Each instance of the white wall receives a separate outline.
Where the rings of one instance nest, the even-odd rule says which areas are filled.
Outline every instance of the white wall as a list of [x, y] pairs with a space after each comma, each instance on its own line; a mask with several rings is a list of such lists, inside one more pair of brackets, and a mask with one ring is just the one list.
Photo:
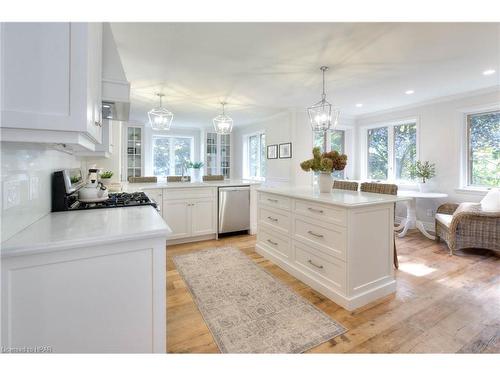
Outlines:
[[[234, 162], [236, 178], [241, 178], [243, 169], [243, 143], [246, 135], [259, 131], [266, 131], [266, 144], [268, 145], [292, 142], [292, 159], [266, 159], [267, 166], [266, 183], [275, 184], [283, 184], [308, 185], [312, 183], [312, 173], [301, 171], [300, 162], [312, 158], [313, 137], [306, 111], [302, 109], [291, 109], [254, 124], [235, 128], [233, 141], [235, 151]], [[346, 130], [346, 153], [349, 158], [347, 172], [348, 176], [352, 179], [356, 177], [355, 173], [354, 140], [355, 129], [353, 120], [344, 118], [340, 120], [339, 128]]]
[[[59, 151], [49, 149], [45, 146], [36, 144], [1, 142], [1, 184], [2, 188], [1, 239], [3, 241], [20, 231], [51, 211], [51, 176], [54, 171], [66, 168], [78, 168], [82, 166], [79, 158]], [[8, 208], [6, 204], [6, 196], [7, 192], [5, 187], [9, 185], [16, 189], [19, 195], [19, 205]]]
[[[465, 113], [477, 110], [481, 110], [500, 104], [500, 88], [494, 91], [470, 93], [471, 94], [444, 98], [429, 103], [367, 115], [358, 118], [356, 122], [358, 130], [358, 141], [362, 135], [360, 128], [371, 124], [389, 122], [407, 118], [417, 118], [419, 122], [419, 136], [418, 143], [420, 160], [428, 160], [436, 164], [436, 177], [430, 181], [432, 190], [446, 193], [450, 196], [445, 199], [430, 201], [424, 200], [417, 202], [417, 215], [425, 221], [432, 222], [432, 217], [426, 216], [428, 209], [435, 210], [439, 204], [445, 201], [456, 202], [471, 201], [476, 202], [480, 200], [483, 194], [462, 191], [456, 190], [461, 187], [461, 166], [463, 147], [465, 143], [464, 136]], [[399, 207], [397, 216], [404, 216], [404, 211]], [[356, 164], [359, 172], [360, 162]]]

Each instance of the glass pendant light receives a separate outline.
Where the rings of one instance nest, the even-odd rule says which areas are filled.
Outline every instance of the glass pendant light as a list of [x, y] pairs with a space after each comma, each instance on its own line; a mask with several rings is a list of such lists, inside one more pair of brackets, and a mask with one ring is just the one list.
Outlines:
[[233, 121], [230, 117], [225, 114], [225, 108], [226, 102], [221, 102], [222, 108], [222, 114], [221, 114], [217, 116], [213, 119], [214, 130], [215, 128], [216, 133], [221, 134], [227, 134], [231, 133], [233, 125]]
[[326, 100], [325, 85], [325, 73], [329, 68], [323, 65], [320, 69], [323, 75], [323, 90], [321, 100], [312, 106], [307, 108], [308, 113], [311, 125], [313, 131], [323, 133], [330, 129], [331, 126], [335, 127], [337, 124], [339, 113], [339, 111], [335, 109], [332, 109], [332, 105]]
[[164, 107], [162, 107], [162, 98], [164, 94], [160, 93], [156, 94], [159, 98], [159, 106], [155, 108], [148, 112], [149, 121], [152, 129], [161, 131], [170, 130], [171, 125], [173, 117], [173, 113]]

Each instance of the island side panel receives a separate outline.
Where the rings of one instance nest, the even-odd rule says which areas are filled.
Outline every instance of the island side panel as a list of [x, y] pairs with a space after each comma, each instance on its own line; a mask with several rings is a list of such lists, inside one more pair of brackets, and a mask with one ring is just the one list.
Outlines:
[[349, 209], [348, 214], [348, 257], [347, 261], [348, 271], [348, 280], [347, 291], [351, 309], [355, 309], [395, 291], [396, 283], [394, 277], [393, 261], [394, 243], [394, 203], [389, 203]]

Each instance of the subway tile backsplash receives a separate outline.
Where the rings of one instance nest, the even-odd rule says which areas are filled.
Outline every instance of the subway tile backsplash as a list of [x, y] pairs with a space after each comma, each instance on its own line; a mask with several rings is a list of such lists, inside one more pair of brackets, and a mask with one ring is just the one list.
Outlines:
[[81, 167], [81, 159], [72, 155], [51, 149], [45, 145], [25, 143], [1, 142], [1, 182], [0, 186], [1, 192], [1, 241], [5, 240], [50, 212], [51, 208], [51, 176], [54, 170]]

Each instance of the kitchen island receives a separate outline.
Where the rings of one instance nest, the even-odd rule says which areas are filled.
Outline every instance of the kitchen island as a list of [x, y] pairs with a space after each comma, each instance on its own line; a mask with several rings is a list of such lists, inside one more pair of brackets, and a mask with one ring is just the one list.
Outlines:
[[407, 199], [395, 196], [333, 189], [331, 193], [320, 193], [313, 187], [285, 187], [281, 188], [261, 187], [256, 190], [258, 194], [258, 229], [256, 251], [311, 287], [348, 310], [354, 310], [375, 300], [393, 293], [396, 287], [393, 266], [394, 240], [394, 203]]
[[142, 183], [127, 183], [123, 184], [123, 190], [130, 193], [143, 190], [150, 198], [156, 202], [163, 217], [171, 229], [171, 233], [167, 237], [168, 245], [214, 239], [218, 237], [218, 189], [224, 187], [250, 186], [250, 234], [255, 234], [257, 229], [257, 220], [256, 189], [261, 183], [257, 181], [249, 180], [232, 179], [228, 180], [197, 182], [172, 182]]
[[164, 353], [166, 349], [166, 303], [165, 299], [166, 265], [165, 240], [170, 230], [156, 210], [150, 206], [111, 208], [50, 213], [1, 244], [2, 296], [1, 345], [5, 348], [28, 348], [47, 352], [70, 353], [136, 353], [155, 352]]

